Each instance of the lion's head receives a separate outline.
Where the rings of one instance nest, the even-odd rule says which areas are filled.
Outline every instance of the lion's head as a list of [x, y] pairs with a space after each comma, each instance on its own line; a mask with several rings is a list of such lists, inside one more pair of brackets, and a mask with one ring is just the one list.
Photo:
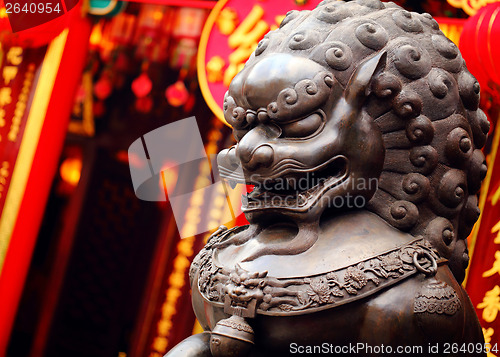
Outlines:
[[[489, 127], [485, 114], [479, 109], [479, 84], [468, 71], [457, 47], [440, 32], [437, 22], [429, 15], [409, 12], [393, 3], [383, 3], [377, 0], [360, 0], [349, 2], [325, 0], [313, 11], [290, 11], [278, 29], [267, 34], [244, 67], [231, 84], [224, 103], [225, 120], [231, 125], [238, 144], [218, 154], [221, 174], [231, 180], [241, 180], [256, 187], [242, 207], [250, 222], [280, 215], [299, 221], [316, 221], [338, 197], [347, 198], [342, 202], [372, 211], [397, 228], [413, 235], [426, 237], [442, 256], [449, 259], [452, 270], [460, 282], [468, 262], [466, 239], [479, 215], [476, 193], [486, 172], [484, 157], [479, 149], [484, 145]], [[239, 177], [232, 172], [241, 161], [244, 177]]]

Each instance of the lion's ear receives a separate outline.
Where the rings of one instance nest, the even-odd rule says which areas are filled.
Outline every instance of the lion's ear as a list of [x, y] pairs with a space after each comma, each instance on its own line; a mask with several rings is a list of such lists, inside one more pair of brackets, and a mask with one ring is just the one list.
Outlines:
[[364, 100], [370, 93], [370, 86], [372, 79], [380, 73], [386, 67], [387, 53], [383, 51], [368, 59], [359, 65], [353, 73], [346, 87], [344, 96], [346, 100], [351, 106], [356, 105], [361, 105]]

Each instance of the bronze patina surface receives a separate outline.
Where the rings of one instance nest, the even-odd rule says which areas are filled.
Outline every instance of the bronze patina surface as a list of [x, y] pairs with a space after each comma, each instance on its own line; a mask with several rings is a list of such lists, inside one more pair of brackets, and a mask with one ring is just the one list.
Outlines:
[[[467, 237], [479, 215], [476, 194], [487, 170], [481, 149], [490, 125], [479, 107], [479, 84], [467, 69], [457, 47], [443, 35], [431, 15], [409, 12], [394, 4], [376, 0], [324, 1], [313, 11], [290, 11], [278, 29], [267, 34], [242, 70], [232, 82], [224, 102], [225, 119], [231, 124], [238, 144], [219, 153], [218, 162], [222, 176], [229, 181], [256, 186], [243, 200], [243, 209], [250, 226], [218, 229], [195, 259], [190, 271], [194, 310], [206, 332], [181, 342], [167, 356], [283, 356], [298, 350], [292, 346], [346, 346], [360, 343], [375, 349], [357, 350], [360, 356], [380, 355], [381, 346], [423, 346], [415, 355], [430, 355], [429, 346], [438, 346], [438, 355], [444, 355], [446, 344], [483, 344], [481, 329], [467, 295], [461, 285], [468, 262]], [[486, 355], [470, 348], [460, 355]]]

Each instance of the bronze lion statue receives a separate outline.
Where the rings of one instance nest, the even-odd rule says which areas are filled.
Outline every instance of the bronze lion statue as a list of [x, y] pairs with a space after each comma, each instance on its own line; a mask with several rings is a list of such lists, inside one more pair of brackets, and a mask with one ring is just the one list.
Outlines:
[[243, 200], [242, 209], [251, 225], [216, 231], [191, 265], [190, 275], [195, 313], [206, 332], [184, 340], [168, 356], [279, 356], [311, 351], [364, 356], [398, 353], [409, 355], [449, 355], [452, 343], [461, 348], [454, 355], [485, 355], [481, 330], [469, 298], [461, 286], [468, 260], [466, 239], [479, 215], [476, 194], [487, 171], [482, 151], [490, 125], [484, 113], [478, 108], [480, 85], [469, 72], [457, 47], [443, 35], [432, 16], [407, 11], [397, 5], [376, 0], [337, 1], [325, 0], [312, 11], [290, 11], [278, 29], [267, 34], [230, 86], [224, 101], [224, 117], [232, 127], [237, 144], [217, 155], [220, 173], [226, 180], [255, 186]]

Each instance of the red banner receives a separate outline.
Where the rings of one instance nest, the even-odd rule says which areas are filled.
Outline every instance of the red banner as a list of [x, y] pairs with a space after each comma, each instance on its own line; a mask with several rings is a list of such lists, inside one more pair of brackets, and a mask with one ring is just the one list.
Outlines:
[[[5, 179], [4, 183], [8, 185], [1, 194], [6, 195], [0, 218], [0, 298], [0, 356], [4, 356], [26, 276], [51, 185], [56, 172], [76, 89], [83, 69], [90, 33], [90, 21], [80, 16], [80, 10], [75, 8], [71, 13], [72, 18], [69, 29], [62, 31], [46, 48], [24, 47], [16, 75], [7, 86], [0, 80], [0, 88], [14, 85], [14, 81], [21, 80], [20, 91], [11, 89], [11, 103], [5, 103], [5, 134], [2, 130], [2, 142], [6, 140], [5, 145], [13, 145], [8, 160], [15, 160], [9, 171], [10, 181]], [[23, 116], [20, 116], [22, 105], [18, 105], [16, 114], [16, 104], [26, 99], [23, 93], [28, 96]], [[31, 78], [30, 70], [34, 72], [31, 85], [32, 90], [28, 94], [26, 78]], [[43, 329], [39, 329], [37, 338], [47, 332]], [[12, 61], [2, 62], [1, 67], [10, 65]], [[0, 159], [0, 176], [6, 172], [1, 170], [2, 155]], [[4, 147], [1, 151], [3, 156], [9, 149]], [[16, 142], [9, 142], [9, 133], [12, 139]], [[11, 131], [12, 123], [16, 124]]]
[[[47, 51], [47, 47], [32, 49], [24, 49], [20, 47], [0, 48], [0, 218], [0, 272], [9, 243], [14, 219], [16, 215], [20, 200], [16, 197], [22, 188], [22, 176], [27, 176], [22, 167], [26, 165], [25, 158], [19, 158], [23, 141], [25, 153], [32, 151], [28, 146], [36, 145], [37, 138], [29, 136], [35, 133], [37, 124], [32, 121], [31, 126], [35, 131], [26, 132], [30, 110], [34, 97], [34, 93], [39, 77], [40, 68]], [[17, 180], [13, 181], [13, 174], [16, 173]]]
[[491, 153], [488, 158], [488, 173], [484, 181], [480, 196], [481, 215], [470, 238], [470, 248], [471, 262], [466, 283], [466, 289], [476, 310], [477, 315], [483, 328], [485, 342], [491, 344], [491, 351], [487, 357], [500, 356], [500, 275], [500, 157], [497, 152], [500, 140], [500, 127], [496, 126]]
[[33, 99], [33, 88], [35, 88], [38, 79], [36, 76], [46, 52], [46, 47], [35, 49], [28, 49], [24, 50], [20, 46], [0, 49], [0, 72], [1, 76], [0, 81], [0, 217], [2, 214], [6, 198], [11, 182], [11, 174], [17, 159], [22, 138], [25, 130], [30, 106]]

